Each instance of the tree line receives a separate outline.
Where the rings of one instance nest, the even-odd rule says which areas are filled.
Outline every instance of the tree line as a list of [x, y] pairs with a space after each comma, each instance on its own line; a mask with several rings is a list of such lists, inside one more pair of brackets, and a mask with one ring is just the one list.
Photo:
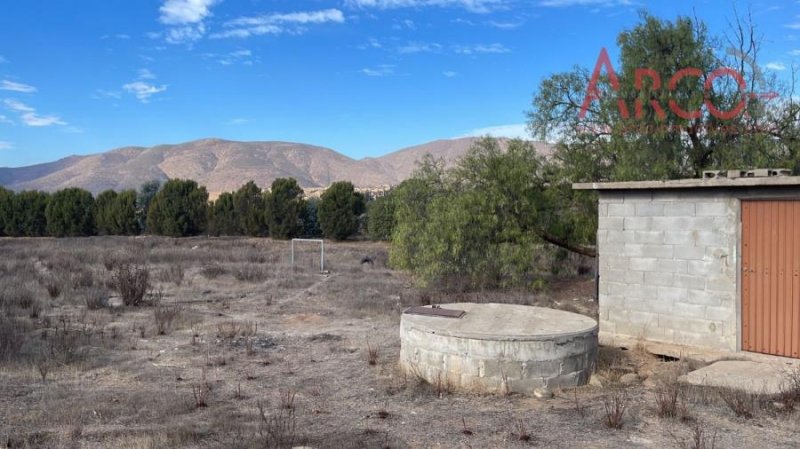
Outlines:
[[0, 187], [0, 236], [21, 237], [79, 237], [99, 235], [131, 235], [148, 234], [175, 237], [194, 236], [204, 234], [216, 236], [248, 236], [287, 239], [299, 237], [321, 237], [344, 240], [358, 233], [365, 225], [366, 196], [357, 192], [351, 182], [337, 182], [330, 186], [319, 199], [305, 199], [303, 191], [293, 178], [281, 178], [274, 181], [267, 193], [251, 181], [235, 191], [222, 193], [216, 200], [210, 201], [206, 188], [191, 180], [173, 179], [162, 184], [158, 181], [146, 182], [139, 190], [105, 191], [94, 197], [89, 191], [79, 188], [66, 188], [53, 193], [37, 191], [23, 191], [19, 193]]

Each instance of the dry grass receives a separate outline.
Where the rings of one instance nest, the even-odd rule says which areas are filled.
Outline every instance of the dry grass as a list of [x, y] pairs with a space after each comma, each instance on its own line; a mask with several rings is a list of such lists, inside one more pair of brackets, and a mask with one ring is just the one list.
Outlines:
[[[591, 316], [596, 312], [591, 281], [551, 279], [545, 291], [455, 292], [417, 289], [407, 275], [388, 269], [386, 245], [352, 241], [325, 246], [329, 276], [320, 276], [317, 248], [298, 250], [295, 268], [288, 265], [288, 243], [257, 239], [189, 239], [100, 237], [88, 239], [0, 239], [0, 351], [0, 395], [3, 399], [0, 444], [31, 448], [249, 448], [300, 446], [323, 448], [498, 447], [627, 447], [634, 432], [652, 441], [654, 447], [680, 446], [693, 447], [790, 447], [796, 440], [795, 388], [787, 385], [781, 397], [770, 400], [783, 404], [781, 413], [760, 414], [748, 421], [734, 416], [715, 391], [683, 391], [694, 422], [713, 423], [718, 435], [704, 424], [697, 445], [691, 428], [670, 420], [648, 419], [658, 407], [655, 387], [638, 383], [626, 391], [627, 400], [614, 406], [612, 381], [628, 373], [642, 374], [642, 363], [635, 352], [602, 348], [598, 370], [604, 385], [560, 392], [546, 401], [511, 395], [456, 393], [444, 374], [430, 385], [411, 372], [398, 371], [400, 311], [411, 305], [461, 301], [533, 304], [579, 311]], [[120, 307], [114, 276], [126, 267], [146, 267], [151, 275], [138, 303], [154, 308]], [[621, 433], [606, 429], [606, 402], [610, 411], [623, 408]], [[654, 370], [676, 364], [652, 359]], [[669, 429], [680, 425], [680, 438], [670, 439]], [[59, 292], [53, 296], [46, 285], [53, 281]], [[665, 403], [673, 403], [670, 389], [664, 393]], [[367, 255], [374, 264], [359, 263]]]

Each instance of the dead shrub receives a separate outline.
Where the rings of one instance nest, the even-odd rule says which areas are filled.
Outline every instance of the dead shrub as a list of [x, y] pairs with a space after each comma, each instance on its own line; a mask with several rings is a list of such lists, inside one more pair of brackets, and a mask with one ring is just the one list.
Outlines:
[[64, 365], [73, 363], [81, 359], [85, 356], [84, 343], [89, 343], [91, 339], [91, 334], [88, 330], [76, 329], [72, 328], [70, 322], [66, 318], [62, 318], [61, 322], [57, 324], [52, 333], [43, 332], [42, 337], [45, 342], [47, 354], [53, 362]]
[[212, 280], [217, 278], [227, 273], [227, 271], [220, 265], [215, 263], [211, 263], [203, 266], [200, 271], [201, 275], [207, 279]]
[[87, 290], [84, 292], [86, 305], [89, 310], [97, 310], [106, 307], [108, 304], [108, 292], [101, 288], [93, 288]]
[[780, 391], [776, 398], [776, 400], [779, 404], [783, 412], [792, 412], [800, 403], [800, 366], [796, 366], [785, 373], [784, 377], [784, 381], [780, 387]]
[[524, 421], [519, 419], [515, 424], [515, 431], [511, 434], [518, 440], [524, 442], [528, 442], [532, 441], [533, 437], [531, 435], [528, 431]]
[[46, 276], [42, 281], [43, 285], [47, 291], [51, 299], [55, 299], [59, 297], [63, 290], [63, 281], [60, 277], [52, 276]]
[[160, 280], [164, 282], [169, 282], [174, 283], [178, 288], [183, 284], [185, 277], [185, 267], [181, 264], [172, 264], [167, 268], [160, 273]]
[[296, 395], [296, 391], [291, 389], [287, 389], [285, 394], [281, 394], [280, 403], [281, 401], [280, 408], [285, 409], [294, 409], [295, 405], [294, 403]]
[[678, 380], [677, 376], [672, 376], [667, 380], [657, 385], [654, 391], [654, 395], [656, 404], [656, 412], [659, 417], [664, 418], [678, 418], [684, 421], [689, 419], [689, 415], [686, 397], [686, 389]]
[[701, 423], [697, 422], [694, 427], [692, 436], [690, 440], [681, 444], [681, 447], [688, 449], [715, 449], [716, 441], [716, 431], [709, 438]]
[[150, 287], [150, 270], [146, 265], [130, 264], [122, 264], [116, 267], [112, 280], [112, 285], [120, 294], [125, 305], [134, 307], [143, 305], [146, 294]]
[[0, 316], [0, 362], [7, 362], [18, 359], [21, 355], [21, 351], [26, 339], [25, 337], [28, 329], [21, 321]]
[[157, 304], [153, 310], [155, 323], [156, 323], [156, 328], [159, 335], [166, 335], [171, 331], [176, 320], [181, 316], [182, 308], [177, 300], [170, 304]]
[[372, 366], [377, 365], [379, 354], [379, 350], [377, 346], [373, 347], [368, 341], [367, 344], [366, 350], [367, 358], [367, 363]]
[[608, 428], [619, 429], [623, 426], [625, 419], [625, 413], [628, 401], [627, 392], [622, 388], [615, 388], [611, 393], [603, 398], [603, 403], [605, 414], [605, 424]]
[[201, 381], [193, 385], [192, 386], [192, 390], [195, 408], [203, 408], [208, 407], [209, 399], [211, 392], [212, 388], [206, 378], [206, 374], [203, 370]]
[[238, 268], [234, 271], [234, 277], [239, 281], [252, 283], [265, 281], [269, 276], [269, 274], [265, 268], [260, 266], [247, 264]]
[[263, 403], [259, 401], [258, 406], [258, 412], [260, 420], [259, 433], [261, 447], [268, 449], [281, 449], [294, 447], [299, 441], [297, 430], [296, 413], [295, 408], [289, 408], [279, 407], [274, 414], [268, 414]]
[[748, 392], [740, 390], [728, 388], [723, 388], [718, 390], [718, 395], [722, 400], [737, 417], [748, 419], [753, 418], [759, 406], [759, 399], [758, 395]]

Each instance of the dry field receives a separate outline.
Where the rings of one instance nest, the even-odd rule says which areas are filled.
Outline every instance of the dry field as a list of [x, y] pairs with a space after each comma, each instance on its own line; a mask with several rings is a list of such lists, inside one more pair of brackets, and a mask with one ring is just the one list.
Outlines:
[[[404, 306], [449, 301], [502, 301], [555, 307], [595, 315], [592, 280], [584, 278], [553, 280], [540, 292], [488, 292], [480, 294], [438, 294], [417, 289], [406, 275], [386, 268], [387, 246], [375, 243], [331, 243], [326, 249], [329, 276], [318, 275], [316, 247], [304, 248], [294, 269], [289, 264], [289, 243], [258, 239], [167, 239], [166, 238], [0, 239], [0, 446], [18, 448], [276, 448], [304, 446], [319, 448], [491, 448], [544, 447], [565, 448], [674, 447], [678, 448], [793, 447], [800, 445], [800, 381], [779, 398], [762, 398], [709, 390], [688, 390], [674, 381], [677, 374], [688, 369], [691, 362], [663, 360], [640, 351], [603, 348], [594, 385], [556, 392], [553, 399], [454, 393], [400, 374], [397, 368], [399, 315]], [[120, 304], [139, 300], [146, 279], [149, 289], [138, 306]], [[364, 256], [372, 257], [373, 264], [361, 264]]]

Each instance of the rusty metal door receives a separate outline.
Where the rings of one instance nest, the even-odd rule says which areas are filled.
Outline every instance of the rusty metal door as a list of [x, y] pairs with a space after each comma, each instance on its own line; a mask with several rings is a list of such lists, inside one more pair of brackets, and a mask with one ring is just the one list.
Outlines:
[[800, 358], [800, 201], [786, 200], [761, 200], [757, 201], [741, 201], [742, 223], [742, 350], [789, 357]]

